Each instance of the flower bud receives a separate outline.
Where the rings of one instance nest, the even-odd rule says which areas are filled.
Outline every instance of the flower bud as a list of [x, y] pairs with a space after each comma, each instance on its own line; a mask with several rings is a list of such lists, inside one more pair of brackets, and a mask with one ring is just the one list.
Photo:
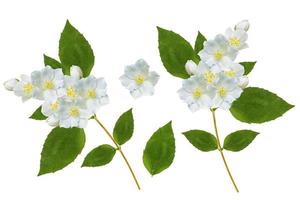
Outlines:
[[243, 76], [239, 78], [239, 84], [238, 82], [239, 87], [241, 87], [243, 89], [247, 87], [249, 83], [249, 80], [247, 76]]
[[70, 74], [71, 76], [76, 78], [79, 79], [83, 77], [83, 74], [81, 68], [77, 66], [72, 66], [70, 69]]
[[185, 65], [185, 68], [187, 72], [189, 75], [193, 75], [197, 73], [197, 69], [198, 67], [194, 61], [190, 60], [189, 59]]
[[4, 86], [7, 90], [12, 91], [17, 83], [18, 83], [18, 80], [16, 79], [11, 79], [6, 81], [5, 81], [3, 85], [4, 85]]
[[248, 31], [250, 25], [248, 20], [244, 20], [240, 22], [235, 25], [235, 30], [242, 30], [246, 32]]

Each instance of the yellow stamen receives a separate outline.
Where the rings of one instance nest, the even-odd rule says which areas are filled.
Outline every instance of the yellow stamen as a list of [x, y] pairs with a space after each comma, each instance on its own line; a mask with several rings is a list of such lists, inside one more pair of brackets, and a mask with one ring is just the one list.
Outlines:
[[212, 72], [208, 70], [206, 72], [205, 70], [204, 77], [208, 83], [212, 83], [215, 79], [215, 74]]
[[46, 90], [50, 90], [54, 88], [54, 85], [52, 81], [51, 80], [48, 80], [44, 81], [43, 85], [43, 89]]
[[227, 89], [223, 87], [219, 87], [218, 90], [218, 95], [221, 97], [225, 97], [227, 94]]
[[89, 89], [87, 92], [87, 96], [88, 98], [92, 98], [92, 99], [96, 98], [96, 91], [93, 89]]
[[230, 71], [225, 71], [225, 75], [231, 78], [234, 78], [236, 76], [236, 72], [233, 70], [228, 70]]
[[72, 117], [78, 117], [80, 115], [80, 111], [79, 111], [78, 107], [74, 106], [70, 108], [69, 111], [69, 115]]
[[69, 97], [73, 98], [77, 96], [75, 95], [77, 95], [75, 90], [74, 87], [70, 86], [71, 87], [67, 87], [66, 91], [66, 95]]
[[232, 37], [230, 38], [229, 39], [229, 44], [232, 46], [240, 46], [240, 42], [241, 43], [239, 39], [236, 37]]
[[221, 50], [217, 50], [214, 52], [214, 56], [217, 61], [218, 59], [218, 61], [222, 59], [224, 55], [224, 52]]
[[25, 83], [23, 86], [23, 92], [28, 95], [28, 94], [32, 93], [33, 89], [33, 85], [30, 83]]
[[200, 98], [202, 95], [202, 90], [200, 88], [196, 88], [193, 92], [194, 93], [192, 93], [194, 98]]
[[145, 76], [140, 74], [138, 75], [134, 78], [134, 79], [137, 85], [139, 85], [143, 84], [145, 80]]
[[59, 105], [57, 101], [55, 102], [54, 102], [50, 104], [50, 108], [52, 111], [56, 111], [59, 107]]

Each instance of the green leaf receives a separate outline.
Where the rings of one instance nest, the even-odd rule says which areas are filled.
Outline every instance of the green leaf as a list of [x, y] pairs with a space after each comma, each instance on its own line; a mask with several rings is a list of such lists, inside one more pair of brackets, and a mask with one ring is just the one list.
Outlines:
[[197, 54], [203, 49], [204, 43], [206, 40], [205, 36], [203, 35], [198, 31], [198, 33], [195, 44], [194, 49]]
[[235, 101], [233, 103], [230, 109], [231, 113], [237, 120], [248, 123], [261, 123], [273, 120], [281, 116], [290, 109], [294, 107], [275, 94], [268, 91], [264, 89], [253, 87], [247, 87], [243, 92], [239, 98]]
[[168, 168], [172, 163], [175, 156], [175, 140], [172, 128], [171, 121], [164, 126], [158, 129], [151, 137], [148, 141], [144, 150], [143, 157], [143, 161], [144, 165], [151, 175], [154, 175], [159, 173]]
[[91, 47], [88, 42], [80, 32], [71, 25], [69, 21], [67, 21], [61, 36], [59, 43], [59, 55], [65, 74], [69, 74], [70, 72], [70, 67], [73, 65], [79, 66], [82, 70], [84, 78], [85, 77], [89, 75], [93, 67], [94, 63], [94, 56], [93, 51]]
[[61, 68], [63, 67], [61, 63], [58, 61], [44, 54], [44, 64], [45, 66], [49, 66], [54, 69]]
[[230, 151], [234, 151], [235, 152], [240, 151], [247, 147], [255, 138], [259, 133], [249, 130], [239, 130], [228, 135], [224, 140], [223, 148]]
[[120, 116], [115, 125], [113, 132], [113, 136], [117, 143], [121, 145], [125, 143], [132, 137], [134, 128], [134, 121], [132, 113], [132, 109], [131, 109], [127, 111]]
[[185, 65], [188, 60], [193, 60], [196, 62], [198, 62], [197, 54], [194, 51], [191, 45], [182, 37], [174, 32], [157, 27], [158, 31], [160, 56], [163, 63], [163, 64], [168, 72], [174, 76], [181, 78], [188, 78], [190, 77], [188, 73], [187, 73], [185, 69]]
[[98, 146], [94, 149], [86, 156], [82, 165], [82, 167], [93, 167], [102, 166], [107, 164], [110, 163], [114, 156], [116, 152], [116, 149], [110, 145], [106, 144]]
[[256, 63], [256, 61], [252, 62], [244, 62], [238, 63], [244, 66], [244, 75], [246, 75], [250, 73], [254, 67]]
[[41, 109], [42, 107], [41, 106], [37, 109], [36, 110], [29, 118], [37, 120], [44, 120], [48, 118], [42, 114]]
[[183, 134], [193, 146], [202, 151], [206, 152], [215, 150], [218, 148], [217, 141], [214, 135], [205, 131], [199, 130], [192, 130], [188, 131], [183, 133]]
[[55, 127], [50, 133], [45, 141], [41, 155], [40, 166], [40, 170], [38, 175], [42, 175], [48, 173], [57, 171], [65, 167], [75, 160], [75, 159], [81, 152], [84, 146], [85, 142], [85, 134], [83, 129], [77, 128], [65, 128]]

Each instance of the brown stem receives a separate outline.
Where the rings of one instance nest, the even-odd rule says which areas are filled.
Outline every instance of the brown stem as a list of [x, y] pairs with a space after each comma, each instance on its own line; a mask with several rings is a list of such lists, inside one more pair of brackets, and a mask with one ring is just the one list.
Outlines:
[[217, 141], [218, 149], [220, 153], [225, 166], [231, 180], [231, 181], [233, 184], [235, 188], [236, 192], [239, 192], [239, 190], [237, 186], [231, 173], [225, 158], [222, 147], [221, 146], [218, 132], [217, 125], [216, 121], [215, 110], [211, 109], [211, 110], [213, 117], [213, 121], [215, 132], [216, 137]]
[[130, 164], [123, 151], [122, 150], [120, 145], [118, 144], [110, 133], [100, 121], [95, 114], [94, 117], [95, 121], [99, 124], [107, 135], [112, 141], [115, 145], [117, 150], [119, 151], [127, 166], [128, 167], [131, 174], [135, 182], [137, 187], [140, 190], [141, 189], [139, 183], [131, 166], [130, 165]]

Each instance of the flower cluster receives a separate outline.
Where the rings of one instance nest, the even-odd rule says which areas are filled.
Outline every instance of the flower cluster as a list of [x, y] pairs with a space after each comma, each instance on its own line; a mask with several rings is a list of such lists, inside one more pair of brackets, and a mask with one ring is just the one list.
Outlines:
[[21, 75], [20, 79], [12, 79], [5, 82], [4, 85], [9, 91], [14, 91], [15, 95], [22, 97], [23, 102], [31, 98], [32, 98], [44, 101], [41, 110], [42, 114], [46, 116], [48, 124], [52, 126], [58, 126], [66, 128], [73, 127], [77, 127], [82, 128], [86, 127], [89, 118], [92, 117], [99, 107], [108, 103], [109, 101], [106, 91], [106, 81], [102, 78], [96, 78], [93, 76], [82, 78], [82, 72], [80, 68], [76, 66], [71, 67], [70, 76], [63, 74], [62, 69], [53, 69], [47, 66], [41, 70], [32, 72], [31, 76]]
[[191, 60], [187, 61], [185, 66], [187, 71], [191, 76], [190, 78], [183, 80], [182, 88], [178, 92], [181, 99], [188, 104], [189, 109], [194, 112], [202, 108], [208, 108], [213, 109], [215, 108], [230, 109], [232, 102], [240, 96], [243, 90], [248, 84], [248, 78], [244, 74], [244, 68], [241, 64], [234, 62], [239, 50], [247, 48], [246, 39], [247, 41], [247, 32], [249, 28], [249, 24], [248, 21], [242, 21], [235, 26], [234, 31], [230, 28], [227, 29], [224, 35], [219, 34], [212, 40], [205, 41], [203, 49], [199, 53], [201, 61], [197, 64]]

